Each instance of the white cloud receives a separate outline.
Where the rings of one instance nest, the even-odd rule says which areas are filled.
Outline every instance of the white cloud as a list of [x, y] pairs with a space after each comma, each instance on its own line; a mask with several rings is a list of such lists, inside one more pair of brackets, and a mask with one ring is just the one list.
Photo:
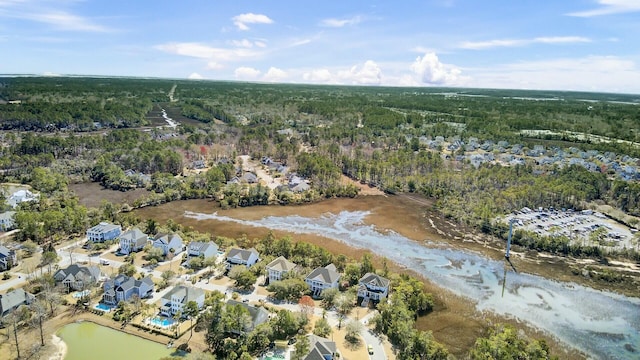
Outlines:
[[594, 9], [569, 13], [570, 14], [566, 14], [570, 16], [583, 17], [590, 17], [623, 13], [634, 12], [640, 11], [640, 1], [636, 0], [600, 0], [596, 1], [602, 6]]
[[287, 79], [288, 75], [284, 70], [274, 67], [270, 67], [266, 74], [263, 76], [263, 80], [269, 82], [280, 82], [286, 79]]
[[331, 73], [328, 69], [315, 69], [309, 72], [305, 72], [303, 75], [303, 80], [313, 83], [335, 83], [335, 79]]
[[233, 46], [241, 48], [251, 48], [255, 47], [264, 48], [267, 46], [266, 42], [261, 40], [254, 41], [246, 39], [241, 39], [243, 40], [231, 40], [230, 42]]
[[257, 80], [261, 72], [258, 70], [254, 68], [250, 67], [237, 67], [234, 72], [234, 76], [236, 79], [243, 80]]
[[68, 11], [57, 11], [41, 12], [20, 12], [8, 13], [7, 16], [10, 17], [38, 22], [50, 25], [60, 30], [67, 31], [94, 32], [111, 32], [113, 30], [101, 25], [93, 23], [90, 19], [69, 13]]
[[350, 70], [338, 72], [338, 80], [343, 83], [346, 83], [362, 85], [379, 85], [382, 81], [382, 72], [379, 66], [371, 60], [366, 61], [362, 67], [355, 65]]
[[260, 53], [246, 48], [234, 48], [230, 49], [224, 48], [218, 48], [199, 43], [192, 43], [187, 42], [183, 43], [168, 43], [155, 46], [156, 49], [169, 53], [185, 56], [206, 59], [217, 62], [226, 61], [236, 61], [242, 59], [259, 57]]
[[631, 60], [615, 56], [590, 56], [581, 58], [566, 58], [536, 61], [527, 61], [509, 64], [497, 65], [487, 69], [467, 69], [472, 75], [473, 81], [468, 85], [476, 87], [517, 88], [555, 90], [568, 90], [614, 92], [635, 92], [640, 81], [640, 70], [635, 63]]
[[265, 48], [267, 46], [266, 42], [262, 41], [255, 41], [254, 44], [257, 47], [261, 48]]
[[354, 17], [343, 19], [330, 18], [322, 20], [320, 24], [321, 26], [328, 27], [343, 27], [347, 25], [355, 25], [361, 22], [363, 17], [359, 16], [354, 16]]
[[241, 14], [236, 16], [232, 18], [234, 25], [240, 30], [245, 31], [250, 29], [246, 24], [269, 24], [273, 23], [273, 20], [262, 14], [247, 13]]
[[224, 65], [219, 63], [215, 61], [209, 61], [207, 64], [206, 68], [212, 70], [216, 70], [223, 69], [224, 67]]
[[426, 53], [423, 57], [419, 57], [411, 64], [410, 68], [413, 73], [418, 76], [419, 83], [433, 85], [459, 85], [465, 78], [461, 77], [461, 70], [454, 66], [445, 64], [440, 61], [435, 53]]
[[194, 80], [198, 80], [203, 79], [203, 76], [198, 73], [194, 72], [188, 76], [188, 79]]
[[467, 41], [459, 44], [458, 47], [463, 49], [478, 50], [499, 47], [508, 47], [523, 46], [536, 43], [547, 44], [578, 43], [582, 43], [591, 42], [591, 39], [585, 37], [575, 36], [557, 36], [553, 37], [538, 37], [530, 39], [498, 39], [485, 41], [471, 42]]

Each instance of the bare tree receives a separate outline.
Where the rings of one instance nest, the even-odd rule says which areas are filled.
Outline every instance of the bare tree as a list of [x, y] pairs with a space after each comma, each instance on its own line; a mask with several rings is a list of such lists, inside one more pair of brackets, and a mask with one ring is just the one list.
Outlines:
[[39, 327], [41, 342], [41, 346], [45, 345], [44, 339], [43, 324], [43, 320], [48, 316], [47, 305], [44, 300], [35, 300], [30, 306], [34, 316], [31, 318], [31, 322], [32, 326], [36, 325]]

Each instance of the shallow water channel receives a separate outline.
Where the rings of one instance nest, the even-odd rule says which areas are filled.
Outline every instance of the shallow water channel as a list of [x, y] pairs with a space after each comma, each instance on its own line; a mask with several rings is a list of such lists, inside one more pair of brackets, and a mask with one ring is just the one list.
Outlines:
[[161, 344], [157, 343], [132, 335], [121, 332], [90, 322], [70, 323], [59, 330], [58, 334], [67, 345], [67, 353], [63, 360], [83, 360], [87, 359], [98, 360], [158, 359], [171, 355], [172, 350]]
[[446, 248], [434, 243], [419, 243], [392, 231], [381, 231], [374, 226], [363, 223], [369, 211], [343, 211], [337, 214], [329, 213], [317, 218], [297, 216], [268, 216], [258, 220], [245, 220], [224, 216], [186, 211], [184, 216], [204, 221], [208, 219], [303, 234], [314, 234], [334, 239], [353, 247], [367, 249], [416, 271], [437, 284], [476, 302], [477, 309], [490, 311], [526, 322], [553, 335], [561, 341], [586, 353], [590, 357], [598, 359], [640, 359], [640, 299], [596, 290], [572, 283], [555, 281], [524, 273], [517, 273], [512, 270], [507, 271], [506, 282], [503, 287], [505, 264], [471, 252]]

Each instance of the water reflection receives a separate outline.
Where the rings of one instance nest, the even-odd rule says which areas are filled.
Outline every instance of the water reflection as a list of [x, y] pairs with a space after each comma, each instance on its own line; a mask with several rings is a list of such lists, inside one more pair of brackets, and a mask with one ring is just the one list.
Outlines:
[[552, 334], [562, 341], [579, 349], [596, 358], [609, 359], [640, 359], [640, 299], [595, 290], [571, 283], [559, 282], [528, 274], [509, 272], [504, 294], [502, 294], [504, 263], [486, 258], [475, 253], [445, 248], [436, 244], [427, 242], [421, 244], [392, 231], [380, 231], [362, 221], [370, 212], [362, 211], [344, 211], [337, 214], [326, 214], [318, 218], [310, 218], [297, 216], [269, 217], [254, 221], [209, 214], [196, 213], [186, 211], [185, 216], [201, 220], [212, 219], [296, 233], [315, 234], [335, 239], [356, 248], [364, 248], [421, 273], [435, 283], [456, 293], [474, 300], [479, 311], [486, 310], [525, 321]]

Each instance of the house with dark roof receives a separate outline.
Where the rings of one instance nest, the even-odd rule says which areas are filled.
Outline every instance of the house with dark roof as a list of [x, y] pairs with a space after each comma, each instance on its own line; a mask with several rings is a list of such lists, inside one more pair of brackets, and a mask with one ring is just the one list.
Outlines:
[[0, 317], [4, 317], [22, 305], [29, 305], [35, 300], [35, 296], [25, 291], [21, 288], [19, 288], [6, 293], [7, 294], [0, 294]]
[[337, 358], [337, 350], [336, 343], [328, 339], [313, 334], [307, 335], [309, 342], [309, 351], [307, 355], [301, 359], [305, 360], [332, 360]]
[[233, 266], [240, 265], [246, 266], [248, 268], [255, 264], [259, 258], [259, 254], [255, 248], [247, 249], [236, 248], [232, 248], [228, 253], [226, 257], [226, 269], [231, 269]]
[[116, 239], [121, 235], [121, 225], [112, 224], [107, 222], [102, 222], [95, 226], [94, 226], [87, 230], [86, 235], [88, 240], [92, 242], [103, 242]]
[[281, 256], [268, 263], [265, 267], [267, 274], [267, 285], [274, 281], [279, 281], [283, 279], [284, 275], [293, 270], [296, 266], [296, 264], [288, 260], [285, 257]]
[[320, 296], [323, 290], [330, 288], [338, 288], [338, 284], [341, 274], [337, 270], [334, 264], [330, 264], [324, 267], [319, 267], [315, 269], [305, 278], [305, 282], [309, 285], [312, 295], [312, 296], [316, 297]]
[[176, 314], [181, 313], [183, 308], [188, 302], [193, 301], [198, 305], [198, 309], [202, 309], [204, 305], [205, 293], [203, 289], [193, 287], [184, 285], [179, 285], [175, 287], [161, 298], [161, 305], [159, 311], [161, 315], [170, 317]]
[[148, 235], [144, 233], [138, 228], [136, 227], [125, 232], [121, 235], [119, 240], [120, 246], [119, 253], [127, 255], [133, 252], [137, 252], [143, 249], [149, 240]]
[[[156, 235], [153, 239], [152, 243], [153, 247], [161, 248], [163, 251], [163, 255], [168, 255], [171, 251], [175, 255], [183, 251], [183, 241], [181, 237], [177, 234], [163, 234], [161, 233]], [[173, 249], [173, 251], [170, 250]]]
[[17, 256], [17, 252], [2, 245], [0, 245], [0, 270], [4, 271], [9, 269], [15, 265], [16, 265], [18, 261]]
[[206, 259], [217, 255], [218, 250], [218, 246], [215, 242], [211, 241], [207, 242], [191, 241], [187, 247], [187, 252], [190, 257], [197, 257], [201, 256]]
[[141, 299], [146, 298], [152, 295], [155, 287], [150, 275], [140, 280], [121, 274], [112, 279], [104, 282], [103, 287], [103, 297], [102, 302], [109, 305], [116, 305], [121, 301], [127, 301], [133, 297], [134, 295]]
[[387, 297], [389, 290], [390, 280], [376, 274], [368, 272], [358, 281], [358, 291], [357, 295], [359, 299], [362, 299], [362, 306], [367, 306], [369, 301], [379, 302]]
[[75, 290], [77, 291], [86, 289], [94, 285], [99, 279], [101, 274], [100, 269], [96, 266], [80, 266], [76, 264], [73, 264], [64, 269], [57, 270], [54, 276], [56, 283], [61, 283], [68, 290]]
[[8, 211], [0, 213], [0, 231], [7, 231], [12, 229], [15, 225], [14, 221], [15, 211]]
[[[243, 331], [246, 333], [250, 332], [254, 329], [259, 325], [268, 321], [269, 319], [269, 312], [265, 308], [261, 306], [257, 307], [246, 303], [236, 301], [231, 299], [227, 301], [226, 306], [241, 306], [247, 310], [251, 319], [250, 323], [246, 324]], [[231, 332], [239, 335], [239, 332], [235, 331]]]

